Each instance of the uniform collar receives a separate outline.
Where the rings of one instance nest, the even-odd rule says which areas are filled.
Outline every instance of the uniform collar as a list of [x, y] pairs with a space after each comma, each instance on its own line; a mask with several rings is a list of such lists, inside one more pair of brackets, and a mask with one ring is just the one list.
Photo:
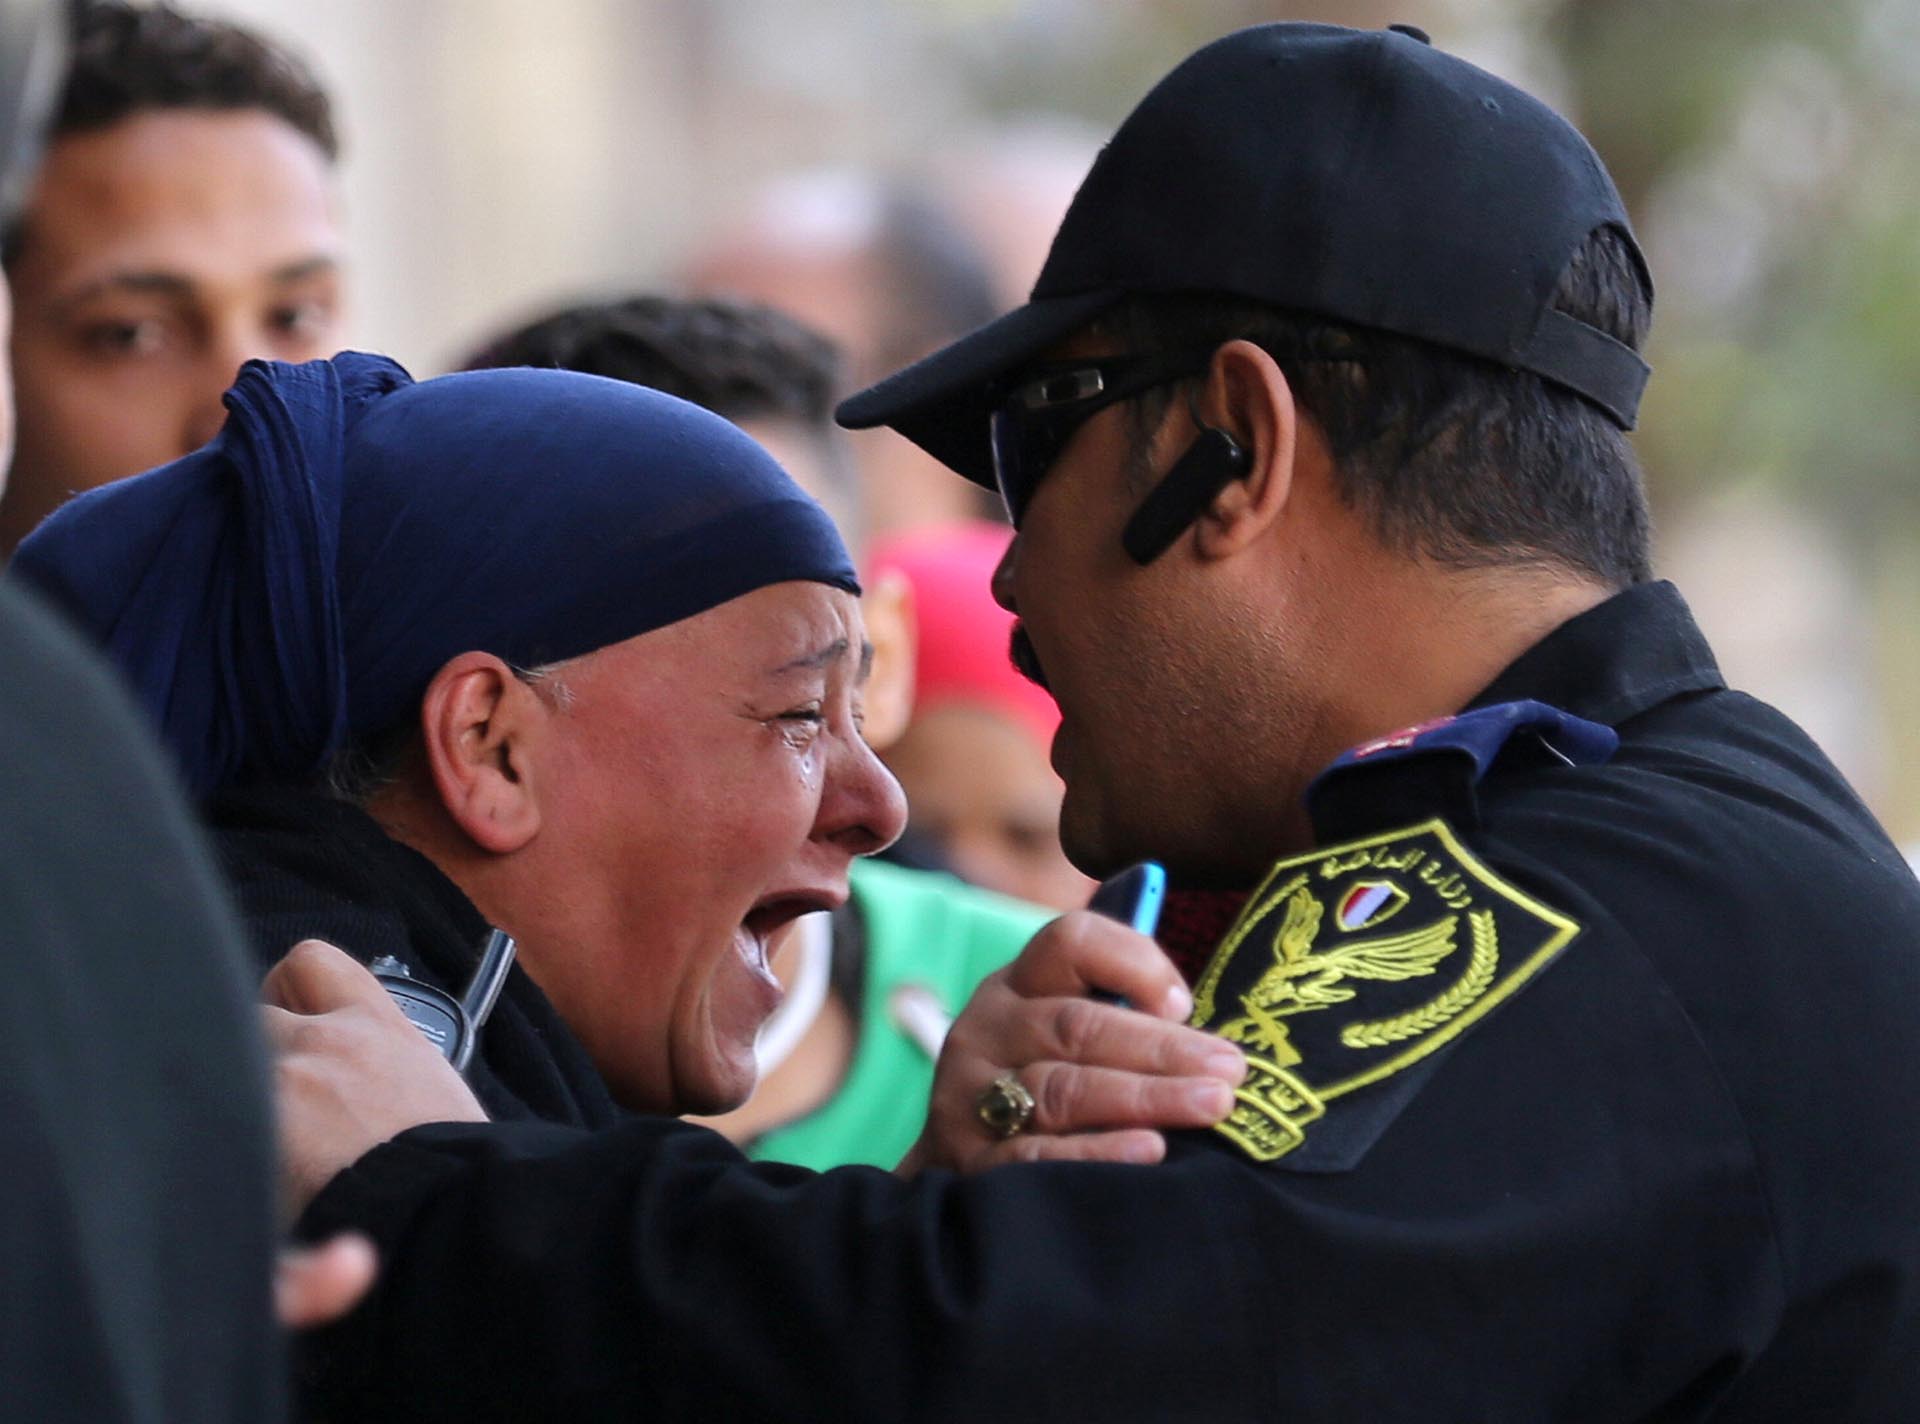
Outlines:
[[[1712, 652], [1680, 594], [1669, 582], [1635, 585], [1561, 625], [1513, 662], [1463, 710], [1530, 700], [1612, 727], [1677, 696], [1725, 687]], [[1190, 982], [1195, 982], [1246, 901], [1246, 892], [1173, 890], [1168, 894], [1156, 937]]]
[[1636, 584], [1563, 624], [1522, 655], [1472, 701], [1470, 708], [1531, 698], [1593, 721], [1614, 726], [1674, 697], [1693, 692], [1722, 689], [1726, 685], [1711, 650], [1680, 593], [1669, 582]]

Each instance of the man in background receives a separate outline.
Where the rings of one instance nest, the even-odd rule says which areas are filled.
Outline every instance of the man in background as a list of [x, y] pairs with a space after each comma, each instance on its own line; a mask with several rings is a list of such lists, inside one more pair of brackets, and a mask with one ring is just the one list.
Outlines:
[[75, 10], [71, 69], [54, 115], [45, 161], [3, 243], [6, 271], [18, 299], [11, 348], [17, 394], [18, 444], [10, 487], [0, 505], [0, 556], [9, 553], [41, 519], [73, 494], [165, 463], [203, 445], [225, 420], [221, 399], [243, 361], [256, 357], [298, 361], [329, 354], [339, 345], [343, 307], [339, 205], [333, 174], [338, 145], [328, 98], [302, 63], [246, 29], [157, 6], [86, 0]]
[[[844, 388], [868, 383], [991, 317], [997, 309], [992, 275], [980, 248], [937, 200], [923, 189], [837, 168], [792, 174], [766, 185], [740, 220], [705, 242], [683, 279], [690, 292], [758, 301], [795, 317], [834, 341], [845, 356]], [[890, 431], [868, 431], [846, 437], [864, 486], [868, 520], [873, 534], [995, 513], [971, 492], [956, 489], [936, 461]]]

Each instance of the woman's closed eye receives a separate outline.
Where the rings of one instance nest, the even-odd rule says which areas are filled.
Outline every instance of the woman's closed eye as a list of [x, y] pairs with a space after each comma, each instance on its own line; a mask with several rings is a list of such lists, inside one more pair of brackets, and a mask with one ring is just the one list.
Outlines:
[[824, 708], [816, 703], [805, 706], [793, 708], [778, 715], [774, 720], [785, 739], [792, 745], [803, 746], [810, 744], [823, 730], [827, 720]]

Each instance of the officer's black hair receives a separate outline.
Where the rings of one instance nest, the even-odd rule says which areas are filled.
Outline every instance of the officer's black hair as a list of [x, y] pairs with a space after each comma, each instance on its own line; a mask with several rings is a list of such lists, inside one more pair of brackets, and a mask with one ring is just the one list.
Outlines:
[[[1326, 438], [1344, 499], [1369, 516], [1379, 537], [1391, 547], [1460, 568], [1542, 563], [1587, 573], [1617, 587], [1651, 578], [1651, 524], [1639, 465], [1625, 433], [1589, 402], [1538, 377], [1416, 340], [1229, 298], [1145, 295], [1131, 300], [1098, 327], [1131, 350], [1185, 350], [1244, 337], [1267, 349], [1286, 376], [1299, 407]], [[1651, 321], [1651, 297], [1630, 247], [1610, 228], [1602, 228], [1576, 250], [1556, 290], [1553, 306], [1639, 350]], [[1137, 463], [1144, 473], [1147, 440], [1177, 395], [1162, 389], [1132, 405]]]
[[832, 341], [792, 317], [766, 305], [723, 299], [688, 299], [647, 295], [569, 306], [494, 339], [465, 363], [467, 369], [513, 366], [552, 368], [598, 375], [664, 391], [738, 423], [759, 420], [788, 420], [817, 446], [833, 513], [850, 543], [858, 544], [865, 518], [862, 492], [831, 416], [839, 384], [840, 355]]
[[[280, 118], [312, 141], [331, 164], [338, 159], [339, 142], [327, 94], [304, 62], [251, 30], [221, 20], [185, 14], [165, 4], [133, 5], [121, 0], [80, 0], [73, 6], [69, 70], [48, 134], [49, 144], [66, 135], [104, 130], [136, 114], [154, 110], [262, 110]], [[18, 226], [7, 232], [1, 257], [10, 262], [17, 253], [22, 233]]]

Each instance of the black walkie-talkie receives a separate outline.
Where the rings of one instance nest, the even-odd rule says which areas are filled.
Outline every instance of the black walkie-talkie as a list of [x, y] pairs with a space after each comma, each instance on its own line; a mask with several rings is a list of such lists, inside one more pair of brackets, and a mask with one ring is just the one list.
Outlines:
[[391, 955], [381, 955], [369, 965], [372, 972], [407, 1017], [456, 1069], [464, 1073], [472, 1059], [477, 1039], [495, 1004], [516, 953], [515, 942], [506, 932], [492, 929], [464, 997], [458, 1000], [438, 987], [413, 978], [406, 964]]

